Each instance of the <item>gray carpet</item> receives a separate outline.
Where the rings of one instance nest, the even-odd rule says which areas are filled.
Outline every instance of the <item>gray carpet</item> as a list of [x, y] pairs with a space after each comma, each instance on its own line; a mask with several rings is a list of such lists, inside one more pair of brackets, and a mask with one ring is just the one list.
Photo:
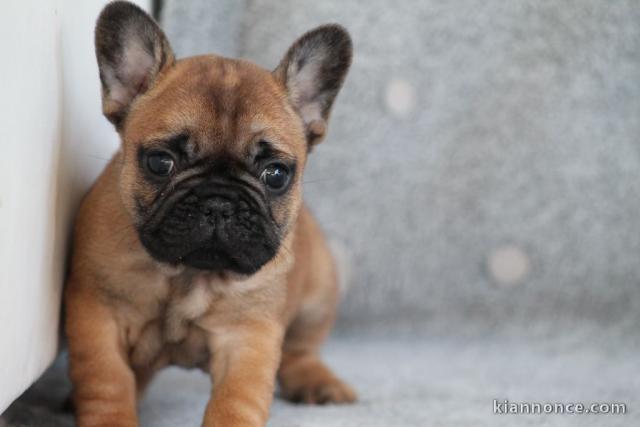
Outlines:
[[[212, 51], [250, 59], [273, 68], [290, 43], [303, 32], [321, 23], [338, 22], [349, 28], [355, 43], [354, 64], [333, 113], [328, 138], [312, 155], [305, 179], [305, 196], [336, 247], [347, 284], [336, 335], [326, 353], [333, 366], [359, 389], [361, 401], [354, 406], [321, 408], [296, 406], [276, 401], [270, 426], [640, 426], [640, 222], [640, 2], [633, 0], [510, 0], [408, 0], [403, 2], [340, 0], [307, 1], [285, 0], [165, 0], [162, 22], [179, 56]], [[158, 379], [141, 408], [143, 426], [198, 426], [209, 387], [204, 376], [171, 369]], [[4, 414], [12, 426], [71, 426], [70, 417], [49, 409], [63, 389], [60, 366]], [[628, 415], [492, 415], [493, 399], [547, 402], [625, 402]]]
[[[346, 427], [503, 426], [640, 426], [640, 359], [636, 348], [586, 345], [564, 340], [543, 341], [501, 340], [489, 339], [466, 341], [451, 339], [408, 340], [404, 339], [338, 338], [330, 342], [325, 351], [329, 363], [358, 389], [361, 399], [356, 405], [319, 407], [299, 406], [276, 400], [269, 427]], [[209, 390], [208, 378], [200, 372], [169, 369], [156, 379], [140, 408], [142, 426], [153, 427], [199, 426]], [[9, 426], [72, 427], [71, 416], [50, 408], [59, 407], [68, 388], [62, 360], [37, 386], [10, 408], [5, 416]], [[625, 415], [493, 415], [493, 399], [536, 402], [625, 402], [630, 410]]]

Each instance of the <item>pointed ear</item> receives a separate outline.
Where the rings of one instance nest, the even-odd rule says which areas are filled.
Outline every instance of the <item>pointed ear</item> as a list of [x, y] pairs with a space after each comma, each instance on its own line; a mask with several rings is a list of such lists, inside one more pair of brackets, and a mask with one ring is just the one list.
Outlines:
[[95, 46], [102, 87], [102, 97], [103, 113], [119, 130], [131, 105], [135, 98], [149, 89], [161, 71], [171, 66], [175, 61], [173, 52], [163, 32], [151, 17], [136, 5], [123, 1], [115, 1], [105, 6], [98, 19], [95, 31]]
[[347, 31], [339, 25], [332, 24], [321, 26], [306, 33], [291, 46], [280, 64], [274, 72], [275, 76], [286, 88], [290, 102], [302, 119], [310, 149], [322, 140], [325, 134], [331, 107], [348, 71], [352, 56], [352, 44], [351, 39]]

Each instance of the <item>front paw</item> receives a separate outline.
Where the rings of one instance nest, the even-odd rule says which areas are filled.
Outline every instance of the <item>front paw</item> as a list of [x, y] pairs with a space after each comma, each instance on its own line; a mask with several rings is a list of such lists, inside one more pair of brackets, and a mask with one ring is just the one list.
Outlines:
[[297, 381], [293, 381], [282, 388], [282, 394], [284, 398], [295, 403], [316, 404], [335, 404], [352, 403], [357, 400], [357, 396], [354, 390], [347, 384], [332, 375], [328, 376], [321, 376], [314, 378], [301, 378]]

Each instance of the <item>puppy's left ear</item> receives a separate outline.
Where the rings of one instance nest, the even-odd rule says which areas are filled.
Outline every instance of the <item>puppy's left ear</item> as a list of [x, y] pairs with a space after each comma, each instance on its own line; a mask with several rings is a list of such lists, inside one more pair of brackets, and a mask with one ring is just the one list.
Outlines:
[[274, 72], [275, 76], [286, 88], [290, 102], [301, 118], [304, 125], [309, 149], [315, 144], [319, 143], [325, 135], [329, 116], [332, 105], [350, 66], [352, 57], [352, 43], [349, 34], [343, 27], [333, 24], [318, 27], [306, 33], [292, 45], [279, 65]]

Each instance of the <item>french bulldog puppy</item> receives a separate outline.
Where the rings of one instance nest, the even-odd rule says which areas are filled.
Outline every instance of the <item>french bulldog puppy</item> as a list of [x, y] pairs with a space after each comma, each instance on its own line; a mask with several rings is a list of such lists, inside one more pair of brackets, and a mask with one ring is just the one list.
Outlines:
[[133, 4], [119, 1], [106, 5], [97, 22], [95, 40], [102, 90], [103, 113], [118, 131], [122, 145], [84, 199], [76, 221], [71, 270], [66, 289], [66, 325], [77, 426], [137, 427], [136, 402], [156, 371], [170, 364], [201, 368], [211, 375], [212, 393], [204, 415], [203, 426], [265, 426], [277, 379], [284, 398], [312, 404], [353, 402], [357, 395], [320, 360], [318, 349], [332, 327], [338, 298], [334, 263], [318, 225], [302, 202], [302, 178], [308, 154], [324, 137], [330, 110], [350, 65], [353, 47], [347, 32], [338, 25], [324, 25], [305, 34], [292, 45], [273, 73], [249, 62], [209, 55], [176, 60], [165, 35], [150, 16]]

